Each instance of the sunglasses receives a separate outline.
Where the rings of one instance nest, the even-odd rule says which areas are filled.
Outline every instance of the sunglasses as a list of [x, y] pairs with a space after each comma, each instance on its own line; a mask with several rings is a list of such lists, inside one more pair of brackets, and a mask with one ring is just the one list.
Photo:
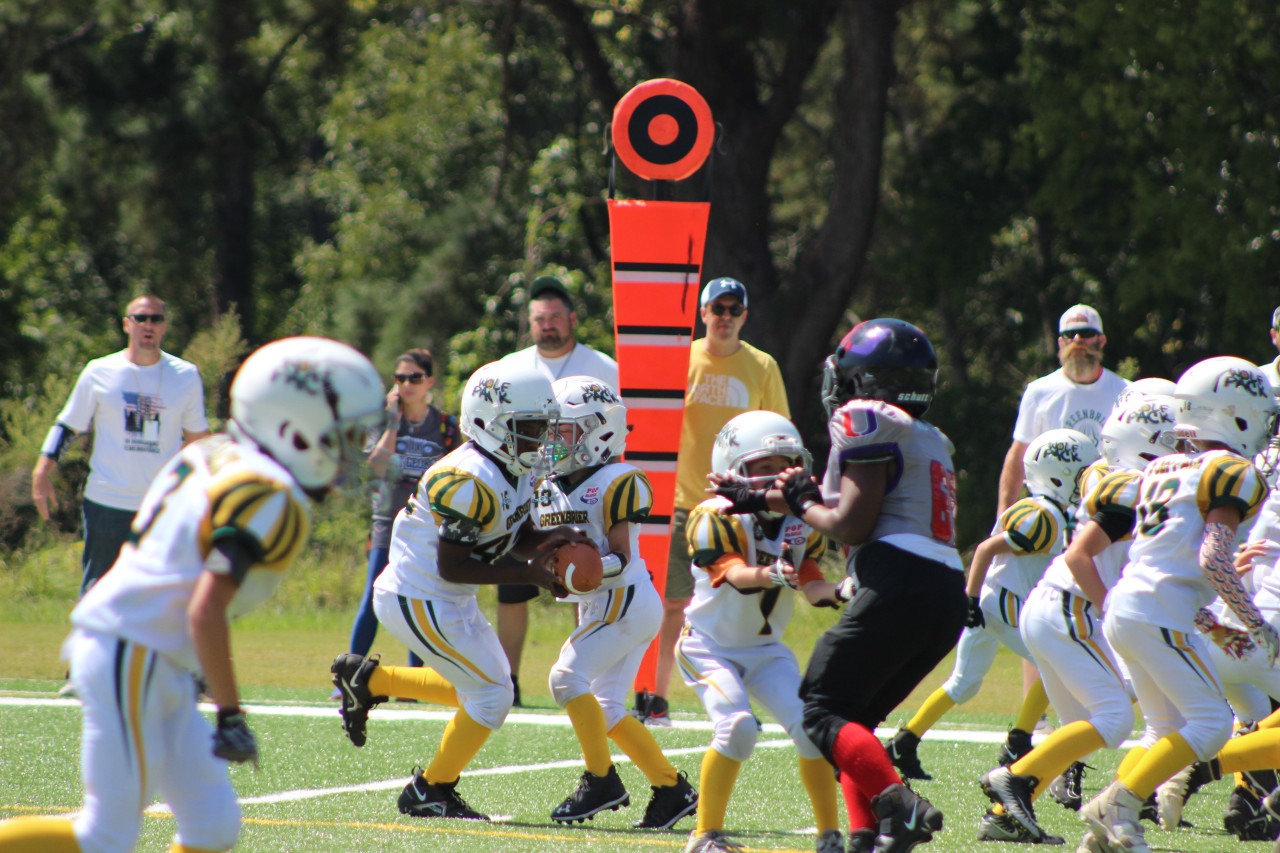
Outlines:
[[1081, 329], [1079, 330], [1071, 330], [1060, 333], [1061, 337], [1066, 340], [1092, 340], [1101, 334], [1097, 330], [1089, 329]]
[[420, 384], [426, 380], [426, 374], [420, 371], [405, 374], [395, 373], [393, 377], [396, 383], [401, 383]]
[[155, 324], [163, 323], [166, 319], [165, 314], [159, 314], [138, 313], [126, 315], [127, 317], [137, 323], [142, 323], [149, 322]]
[[727, 305], [723, 303], [713, 302], [708, 307], [712, 314], [716, 316], [722, 316], [726, 313], [735, 318], [741, 316], [746, 310], [743, 305], [736, 303]]

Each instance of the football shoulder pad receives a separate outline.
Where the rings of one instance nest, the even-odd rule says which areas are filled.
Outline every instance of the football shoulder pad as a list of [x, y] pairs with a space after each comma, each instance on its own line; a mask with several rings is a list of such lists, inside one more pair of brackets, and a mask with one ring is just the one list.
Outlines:
[[1000, 518], [1000, 525], [1006, 541], [1018, 552], [1025, 554], [1047, 554], [1059, 540], [1061, 530], [1064, 523], [1060, 513], [1034, 498], [1024, 498], [1009, 507]]
[[877, 400], [854, 399], [845, 404], [833, 414], [829, 426], [832, 449], [839, 453], [841, 461], [874, 461], [896, 458], [898, 446], [915, 427], [916, 421], [901, 409]]
[[745, 557], [748, 552], [748, 535], [739, 517], [735, 515], [723, 515], [717, 510], [726, 503], [722, 498], [714, 498], [701, 503], [690, 512], [686, 527], [686, 535], [690, 557], [694, 564], [701, 567], [709, 566], [722, 556], [729, 553], [737, 553]]

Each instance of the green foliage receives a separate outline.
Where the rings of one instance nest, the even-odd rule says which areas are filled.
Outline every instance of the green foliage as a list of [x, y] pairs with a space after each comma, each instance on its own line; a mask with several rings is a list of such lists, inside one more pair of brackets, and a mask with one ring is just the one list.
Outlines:
[[241, 333], [240, 320], [233, 307], [231, 311], [216, 318], [211, 327], [196, 332], [181, 356], [196, 365], [200, 372], [203, 385], [206, 411], [217, 413], [217, 417], [210, 417], [210, 430], [216, 432], [222, 428], [221, 420], [229, 416], [229, 399], [227, 395], [234, 374], [249, 348]]

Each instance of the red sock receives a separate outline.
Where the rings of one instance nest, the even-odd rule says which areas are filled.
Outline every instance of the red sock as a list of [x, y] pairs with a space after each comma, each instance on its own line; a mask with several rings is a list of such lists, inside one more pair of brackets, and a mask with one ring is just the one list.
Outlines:
[[883, 746], [872, 732], [860, 724], [849, 722], [841, 728], [834, 745], [833, 756], [843, 778], [847, 775], [861, 792], [869, 799], [879, 794], [886, 788], [902, 781], [896, 772]]
[[875, 828], [879, 822], [871, 806], [870, 798], [863, 793], [853, 780], [851, 775], [842, 771], [840, 780], [848, 814], [850, 832], [864, 828]]

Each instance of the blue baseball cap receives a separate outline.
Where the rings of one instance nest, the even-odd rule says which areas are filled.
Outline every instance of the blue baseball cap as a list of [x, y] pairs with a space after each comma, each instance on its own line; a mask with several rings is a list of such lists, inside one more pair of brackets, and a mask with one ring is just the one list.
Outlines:
[[748, 307], [747, 291], [744, 285], [739, 281], [730, 277], [720, 277], [709, 282], [703, 289], [700, 299], [700, 307], [704, 307], [720, 297], [726, 295], [734, 297], [742, 304], [744, 308]]

